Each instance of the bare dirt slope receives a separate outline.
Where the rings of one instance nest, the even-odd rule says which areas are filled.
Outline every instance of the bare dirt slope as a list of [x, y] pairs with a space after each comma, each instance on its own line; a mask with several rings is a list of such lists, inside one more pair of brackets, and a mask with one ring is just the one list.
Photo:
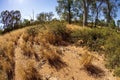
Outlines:
[[[55, 46], [49, 45], [51, 49], [52, 47], [54, 51], [56, 49], [58, 54], [59, 54], [63, 62], [65, 62], [66, 66], [62, 68], [58, 69], [55, 68], [49, 65], [49, 63], [45, 60], [36, 61], [34, 57], [32, 58], [26, 58], [23, 54], [23, 52], [20, 47], [24, 42], [21, 34], [21, 36], [18, 41], [18, 43], [15, 50], [15, 80], [24, 80], [26, 75], [29, 75], [29, 69], [32, 67], [34, 67], [37, 71], [39, 75], [40, 75], [42, 80], [116, 80], [116, 78], [112, 76], [112, 73], [107, 70], [104, 65], [105, 64], [104, 59], [104, 57], [99, 55], [95, 55], [95, 59], [92, 60], [92, 64], [95, 66], [99, 67], [100, 69], [104, 71], [104, 75], [103, 75], [99, 77], [96, 76], [91, 74], [86, 70], [84, 68], [81, 63], [82, 57], [84, 57], [84, 55], [89, 53], [90, 54], [96, 54], [93, 52], [89, 52], [86, 48], [78, 47], [73, 46], [75, 45], [65, 46], [67, 47], [61, 46]], [[40, 45], [34, 44], [34, 49], [36, 53], [40, 56], [41, 51], [40, 47], [42, 46]], [[27, 72], [28, 70], [28, 74], [26, 74]], [[26, 72], [26, 73], [24, 72], [25, 70]]]
[[[5, 73], [6, 71], [10, 72], [10, 71], [12, 72], [7, 74], [10, 75], [10, 73], [13, 77], [8, 76], [11, 78], [13, 78], [16, 80], [116, 80], [116, 79], [108, 69], [106, 69], [104, 65], [105, 65], [104, 57], [102, 54], [101, 56], [96, 53], [98, 52], [92, 52], [88, 51], [88, 49], [84, 47], [77, 47], [73, 45], [63, 46], [57, 46], [44, 42], [44, 38], [42, 43], [41, 38], [40, 39], [41, 42], [39, 42], [39, 37], [34, 37], [34, 38], [30, 36], [30, 37], [25, 38], [26, 34], [24, 30], [20, 30], [4, 35], [5, 36], [0, 36], [0, 44], [1, 44], [0, 48], [3, 49], [3, 50], [5, 54], [2, 54], [2, 56], [0, 56], [0, 63], [4, 63], [4, 62], [6, 63], [1, 65], [6, 69], [4, 69]], [[4, 80], [5, 79], [1, 78], [0, 79]], [[6, 76], [4, 73], [3, 76]], [[10, 64], [12, 63], [13, 65]]]
[[[100, 60], [95, 60], [93, 61], [93, 65], [94, 65], [100, 68], [104, 71], [105, 71], [105, 75], [101, 76], [102, 77], [97, 77], [88, 73], [85, 69], [84, 71], [84, 67], [83, 69], [80, 61], [82, 57], [82, 54], [84, 54], [88, 52], [88, 50], [87, 52], [84, 48], [78, 47], [78, 48], [74, 46], [68, 46], [66, 47], [57, 47], [61, 49], [62, 49], [63, 53], [62, 55], [62, 59], [67, 65], [68, 66], [64, 68], [59, 70], [60, 71], [56, 71], [56, 70], [51, 68], [48, 64], [43, 65], [41, 70], [39, 71], [40, 73], [41, 74], [47, 77], [51, 80], [52, 80], [51, 77], [55, 78], [55, 80], [116, 80], [116, 78], [112, 76], [112, 72], [111, 74], [104, 66], [104, 62], [105, 63], [102, 59]], [[101, 58], [103, 57], [99, 56], [97, 57], [101, 57]]]

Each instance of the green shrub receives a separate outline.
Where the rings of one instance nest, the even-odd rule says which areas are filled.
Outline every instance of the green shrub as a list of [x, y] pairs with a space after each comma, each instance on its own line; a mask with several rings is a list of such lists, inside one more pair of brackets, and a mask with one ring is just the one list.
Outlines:
[[71, 39], [72, 37], [71, 42], [73, 42], [74, 43], [78, 41], [79, 40], [83, 40], [83, 44], [78, 45], [81, 46], [79, 45], [83, 46], [86, 46], [90, 48], [91, 50], [95, 51], [99, 51], [100, 50], [100, 46], [103, 46], [104, 44], [106, 34], [105, 31], [103, 32], [102, 28], [100, 32], [100, 29], [96, 28], [94, 29], [87, 29], [77, 30], [71, 33]]
[[112, 19], [108, 25], [109, 27], [114, 28], [116, 27], [115, 21], [113, 20]]
[[39, 28], [37, 27], [33, 27], [28, 29], [27, 28], [27, 33], [31, 36], [35, 37], [38, 33], [39, 32]]
[[112, 69], [119, 68], [120, 66], [120, 34], [114, 31], [113, 30], [111, 35], [108, 35], [110, 36], [106, 39], [105, 43], [106, 53], [108, 61], [106, 62], [108, 62], [107, 67]]
[[0, 28], [0, 34], [4, 33], [3, 32], [2, 28], [1, 30]]
[[114, 75], [120, 77], [120, 67], [118, 68], [116, 68], [114, 72]]
[[[115, 69], [115, 74], [116, 76], [120, 76], [120, 71], [119, 73], [120, 69], [120, 33], [118, 33], [116, 29], [109, 28], [105, 27], [107, 28], [102, 28], [86, 29], [88, 28], [84, 29], [78, 30], [72, 32], [70, 38], [71, 36], [71, 41], [72, 43], [76, 43], [77, 41], [81, 40], [84, 42], [81, 44], [77, 44], [77, 46], [87, 46], [90, 50], [95, 51], [99, 51], [97, 52], [101, 53], [101, 51], [104, 51], [105, 55], [107, 59], [107, 63], [106, 64], [107, 68], [111, 69]], [[101, 50], [101, 46], [104, 46], [104, 49], [105, 50]]]
[[[65, 24], [58, 22], [56, 22], [49, 25], [50, 32], [54, 35], [55, 39], [54, 43], [55, 41], [54, 45], [55, 44], [61, 45], [63, 41], [64, 42], [69, 42], [70, 33], [66, 28]], [[63, 43], [63, 45], [64, 45], [64, 44]]]

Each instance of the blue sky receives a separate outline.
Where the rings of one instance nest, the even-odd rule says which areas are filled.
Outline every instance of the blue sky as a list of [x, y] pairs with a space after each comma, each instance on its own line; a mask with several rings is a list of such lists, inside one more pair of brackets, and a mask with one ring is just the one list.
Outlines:
[[0, 12], [4, 11], [5, 10], [20, 10], [21, 14], [22, 14], [22, 18], [24, 18], [31, 19], [29, 18], [33, 17], [33, 10], [34, 12], [35, 18], [37, 14], [41, 12], [54, 12], [55, 16], [57, 16], [57, 13], [55, 11], [55, 7], [57, 4], [57, 0], [0, 0]]
[[[22, 18], [25, 18], [30, 19], [32, 17], [33, 11], [34, 9], [34, 12], [35, 18], [37, 14], [41, 12], [51, 12], [52, 11], [55, 15], [55, 17], [58, 17], [56, 11], [55, 13], [55, 8], [57, 5], [57, 0], [0, 0], [0, 12], [4, 11], [5, 10], [20, 10], [22, 15]], [[116, 20], [120, 19], [120, 9], [119, 7], [117, 14], [117, 18], [114, 20]]]

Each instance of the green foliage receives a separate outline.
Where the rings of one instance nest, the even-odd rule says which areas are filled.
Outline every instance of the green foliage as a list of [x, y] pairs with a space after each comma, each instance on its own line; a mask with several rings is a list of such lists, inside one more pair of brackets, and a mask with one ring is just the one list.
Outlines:
[[116, 27], [115, 21], [113, 20], [112, 19], [108, 25], [109, 27], [114, 28]]
[[117, 66], [117, 68], [120, 67], [120, 52], [119, 54], [120, 50], [120, 34], [114, 31], [112, 31], [111, 35], [108, 35], [110, 36], [106, 39], [105, 44], [105, 46], [107, 54], [107, 56], [109, 64], [106, 66], [109, 68], [115, 69]]
[[4, 33], [3, 32], [2, 28], [1, 30], [0, 28], [0, 34]]
[[105, 20], [98, 20], [98, 21], [97, 25], [100, 26], [107, 26], [107, 22], [106, 24]]
[[58, 22], [58, 23], [51, 25], [51, 30], [53, 33], [53, 34], [61, 36], [64, 41], [66, 41], [69, 36], [69, 34], [67, 30], [65, 25], [61, 23]]
[[[104, 29], [98, 30], [100, 29], [94, 28], [96, 29], [87, 29], [77, 30], [71, 33], [71, 38], [72, 42], [77, 42], [79, 40], [83, 40], [83, 43], [81, 44], [77, 44], [82, 46], [86, 46], [90, 47], [91, 50], [95, 51], [99, 51], [100, 50], [100, 46], [103, 46], [105, 38], [106, 33], [105, 33]], [[104, 34], [103, 32], [104, 30]]]
[[114, 72], [115, 76], [116, 76], [120, 77], [120, 68], [116, 68]]
[[[72, 32], [70, 38], [71, 36], [71, 42], [75, 43], [79, 41], [80, 40], [84, 41], [81, 43], [83, 44], [79, 43], [81, 44], [77, 44], [77, 46], [87, 46], [90, 50], [94, 51], [98, 51], [100, 53], [104, 51], [105, 55], [107, 59], [107, 65], [106, 63], [107, 68], [111, 69], [115, 69], [115, 74], [116, 76], [120, 76], [120, 72], [119, 74], [120, 68], [120, 33], [116, 31], [118, 30], [110, 28], [109, 28], [105, 27], [107, 28], [98, 28], [90, 29], [84, 28], [86, 29], [77, 30]], [[103, 48], [100, 47], [103, 46]]]
[[30, 25], [30, 21], [28, 19], [24, 19], [23, 24], [23, 26], [29, 26]]
[[6, 11], [2, 11], [0, 15], [2, 25], [3, 24], [4, 24], [3, 29], [4, 27], [5, 32], [9, 32], [10, 31], [18, 28], [19, 27], [19, 23], [21, 18], [21, 14], [20, 11], [16, 10], [17, 11], [11, 10], [13, 11], [4, 10]]
[[[51, 32], [55, 37], [56, 41], [55, 39], [55, 44], [60, 45], [62, 45], [62, 42], [68, 42], [70, 35], [70, 33], [66, 28], [65, 24], [60, 22], [54, 22], [50, 24], [48, 25], [50, 25], [49, 28]], [[64, 44], [63, 43], [63, 45], [64, 45]]]
[[74, 3], [76, 1], [70, 0], [57, 0], [58, 6], [56, 7], [56, 11], [62, 20], [64, 20], [70, 23], [71, 25], [71, 21], [75, 12], [74, 13], [75, 8]]
[[38, 33], [39, 31], [38, 27], [34, 27], [27, 29], [27, 33], [31, 36], [35, 37]]
[[44, 23], [48, 21], [51, 21], [54, 15], [52, 12], [47, 12], [49, 13], [43, 12], [41, 14], [40, 12], [37, 16], [37, 20], [41, 23]]

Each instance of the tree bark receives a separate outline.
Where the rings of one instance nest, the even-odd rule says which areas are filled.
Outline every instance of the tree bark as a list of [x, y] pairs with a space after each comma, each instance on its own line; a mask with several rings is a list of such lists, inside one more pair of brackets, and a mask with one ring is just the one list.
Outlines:
[[111, 18], [111, 14], [110, 16], [111, 11], [110, 4], [109, 0], [106, 0], [107, 8], [107, 22], [109, 25]]
[[98, 11], [96, 14], [95, 23], [95, 28], [97, 26], [98, 20]]
[[97, 25], [98, 21], [99, 9], [103, 2], [103, 0], [101, 2], [96, 9], [96, 13], [95, 22], [95, 28]]
[[72, 1], [68, 0], [68, 21], [70, 25], [71, 23], [71, 2]]
[[87, 24], [88, 12], [88, 6], [85, 4], [87, 4], [86, 0], [83, 0], [83, 26], [87, 26], [88, 22]]

